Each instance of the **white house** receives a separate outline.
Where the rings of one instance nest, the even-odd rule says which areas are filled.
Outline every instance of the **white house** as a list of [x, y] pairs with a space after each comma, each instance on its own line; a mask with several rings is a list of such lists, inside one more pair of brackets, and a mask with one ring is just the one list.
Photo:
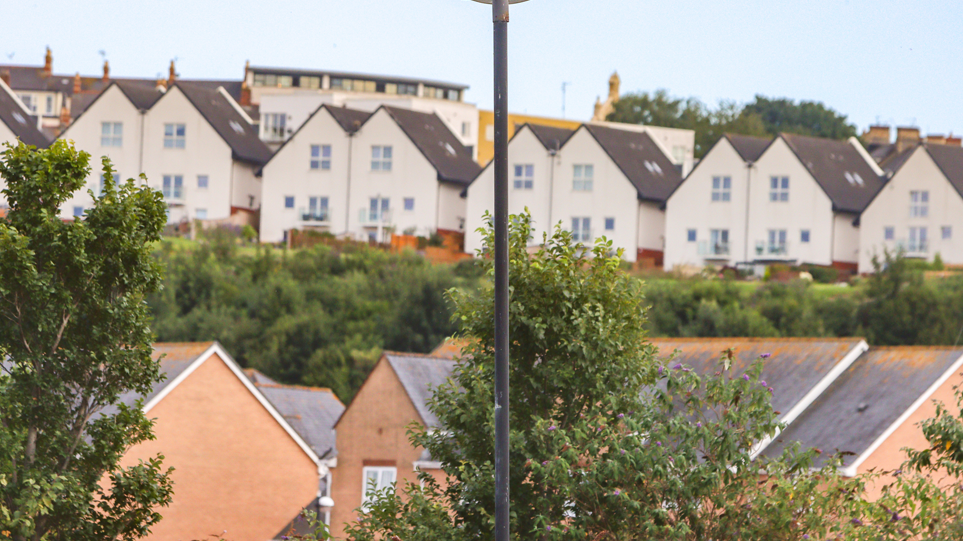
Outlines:
[[[570, 135], [566, 130], [528, 126], [514, 137], [509, 149], [510, 189], [509, 200], [510, 212], [518, 213], [527, 206], [532, 213], [537, 233], [551, 229], [559, 222], [574, 234], [576, 240], [588, 244], [603, 236], [613, 241], [614, 246], [625, 250], [624, 259], [633, 262], [640, 258], [650, 258], [661, 264], [664, 236], [664, 214], [661, 208], [668, 196], [681, 180], [679, 169], [669, 158], [664, 150], [646, 131], [616, 128], [611, 124], [583, 124]], [[494, 174], [490, 163], [467, 190], [469, 216], [466, 225], [466, 251], [470, 253], [481, 247], [481, 235], [474, 230], [482, 226], [482, 213], [492, 210]]]
[[288, 141], [262, 170], [264, 207], [261, 219], [262, 227], [261, 241], [279, 242], [290, 228], [319, 228], [338, 235], [346, 234], [354, 238], [386, 240], [388, 231], [424, 235], [440, 231], [462, 232], [465, 219], [465, 202], [459, 195], [480, 170], [467, 149], [436, 114], [385, 106], [368, 113], [323, 105]]
[[[0, 79], [0, 144], [5, 142], [15, 145], [18, 140], [30, 145], [44, 148], [50, 143], [38, 128], [36, 118], [32, 116], [25, 105], [2, 79]], [[0, 147], [0, 153], [4, 149]]]
[[882, 256], [884, 249], [894, 252], [900, 248], [907, 257], [932, 260], [938, 252], [945, 263], [956, 265], [963, 264], [963, 242], [960, 238], [963, 231], [963, 147], [926, 144], [916, 147], [860, 215], [859, 272], [873, 272], [872, 259], [874, 255]]
[[749, 260], [750, 256], [746, 235], [748, 215], [747, 198], [749, 187], [758, 175], [754, 164], [773, 139], [725, 134], [709, 150], [685, 179], [667, 199], [665, 211], [666, 226], [665, 268], [695, 267], [700, 269], [707, 265], [728, 265]]
[[[146, 174], [149, 185], [161, 191], [169, 206], [169, 221], [176, 222], [193, 219], [225, 219], [239, 209], [255, 210], [260, 206], [261, 187], [255, 171], [268, 161], [272, 153], [258, 137], [257, 132], [250, 119], [227, 92], [220, 88], [213, 90], [189, 83], [177, 82], [168, 89], [133, 83], [113, 82], [59, 137], [73, 140], [78, 148], [92, 153], [95, 162], [102, 156], [110, 156], [119, 179], [135, 178], [142, 173]], [[93, 201], [85, 189], [61, 207], [62, 215], [81, 216]], [[102, 183], [99, 162], [94, 164], [88, 187], [97, 193]]]

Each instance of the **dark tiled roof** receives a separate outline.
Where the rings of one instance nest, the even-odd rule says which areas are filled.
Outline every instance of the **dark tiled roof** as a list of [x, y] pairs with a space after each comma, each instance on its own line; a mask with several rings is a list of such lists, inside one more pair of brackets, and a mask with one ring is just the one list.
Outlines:
[[63, 92], [70, 96], [73, 92], [74, 76], [52, 74], [50, 77], [46, 76], [42, 66], [12, 65], [0, 65], [0, 73], [9, 74], [10, 78], [9, 86], [15, 90], [40, 91], [50, 91]]
[[455, 89], [462, 90], [470, 88], [466, 85], [454, 83], [404, 77], [399, 77], [387, 75], [380, 75], [364, 74], [348, 72], [340, 72], [324, 70], [318, 70], [287, 68], [270, 67], [251, 67], [250, 70], [255, 73], [286, 75], [295, 75], [320, 76], [327, 75], [333, 78], [360, 79], [380, 81], [386, 82], [415, 84], [422, 83], [431, 86], [449, 89]]
[[781, 134], [781, 136], [832, 201], [835, 211], [860, 213], [877, 193], [884, 183], [855, 147], [850, 142], [791, 134]]
[[23, 110], [11, 95], [5, 89], [0, 89], [0, 121], [8, 127], [24, 144], [36, 146], [43, 149], [49, 145], [49, 141], [36, 126], [36, 119]]
[[433, 113], [426, 113], [388, 106], [382, 106], [381, 109], [385, 110], [437, 171], [438, 180], [466, 186], [477, 176], [482, 168], [472, 159], [472, 154], [457, 138], [439, 117]]
[[963, 349], [918, 347], [898, 347], [894, 348], [873, 348], [861, 356], [799, 417], [764, 450], [765, 456], [777, 456], [793, 442], [800, 442], [804, 448], [818, 448], [824, 452], [817, 458], [817, 464], [822, 464], [838, 451], [854, 453], [856, 456], [844, 456], [844, 465], [850, 465], [861, 455], [963, 355]]
[[455, 365], [454, 361], [447, 359], [414, 354], [385, 352], [385, 356], [401, 383], [419, 415], [426, 426], [432, 428], [438, 426], [438, 419], [429, 409], [427, 403], [434, 389], [447, 381], [451, 374]]
[[876, 161], [882, 170], [883, 169], [887, 176], [890, 177], [903, 165], [910, 156], [916, 147], [909, 148], [900, 153], [892, 153], [886, 156], [882, 160]]
[[140, 110], [149, 110], [164, 94], [153, 84], [138, 83], [125, 81], [118, 81], [115, 83], [118, 87], [132, 103], [136, 107]]
[[351, 133], [357, 131], [364, 122], [370, 117], [372, 113], [343, 107], [334, 107], [324, 104], [321, 107], [326, 109], [345, 131]]
[[775, 411], [786, 414], [795, 406], [849, 353], [862, 341], [858, 338], [836, 339], [751, 338], [657, 338], [650, 341], [659, 349], [659, 357], [668, 357], [676, 348], [681, 352], [671, 363], [680, 363], [691, 368], [700, 374], [712, 374], [719, 370], [722, 351], [731, 347], [736, 351], [732, 366], [733, 373], [741, 374], [763, 353], [768, 353], [772, 356], [766, 361], [761, 376], [774, 390], [772, 404]]
[[668, 158], [648, 133], [607, 127], [595, 124], [586, 124], [582, 127], [589, 132], [636, 188], [640, 199], [663, 203], [682, 180], [679, 169]]
[[521, 127], [528, 127], [543, 146], [548, 150], [559, 150], [573, 133], [576, 130], [528, 123]]
[[174, 86], [181, 90], [188, 99], [222, 138], [231, 148], [235, 159], [259, 165], [266, 163], [272, 157], [272, 152], [260, 139], [255, 128], [249, 124], [224, 96], [220, 92], [190, 83], [176, 82]]
[[724, 134], [724, 136], [730, 143], [743, 160], [747, 162], [755, 162], [774, 139], [734, 134]]
[[91, 106], [102, 93], [83, 93], [72, 96], [70, 103], [70, 115], [72, 119], [76, 119]]
[[334, 427], [345, 407], [330, 389], [302, 387], [260, 382], [259, 380], [268, 379], [258, 373], [260, 377], [251, 378], [260, 392], [265, 396], [290, 425], [312, 449], [318, 457], [329, 458], [336, 456], [336, 437]]
[[960, 194], [963, 196], [963, 148], [956, 146], [927, 144], [923, 146], [943, 173]]

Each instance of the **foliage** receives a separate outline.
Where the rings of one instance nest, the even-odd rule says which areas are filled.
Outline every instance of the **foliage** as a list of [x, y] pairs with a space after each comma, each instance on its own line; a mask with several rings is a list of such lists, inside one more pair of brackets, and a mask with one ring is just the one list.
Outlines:
[[22, 145], [5, 149], [0, 166], [10, 210], [0, 224], [0, 351], [4, 359], [0, 377], [0, 528], [14, 539], [128, 540], [142, 537], [161, 517], [157, 509], [170, 503], [171, 484], [158, 456], [130, 467], [120, 467], [120, 458], [130, 446], [153, 438], [152, 424], [138, 407], [117, 402], [123, 393], [146, 394], [161, 378], [158, 365], [151, 357], [153, 337], [149, 328], [150, 315], [143, 298], [160, 286], [160, 268], [150, 255], [150, 244], [158, 239], [167, 217], [161, 194], [131, 180], [116, 185], [109, 159], [103, 160], [104, 190], [82, 220], [61, 221], [57, 208], [85, 184], [90, 172], [88, 155], [59, 140], [45, 151]]
[[732, 101], [721, 101], [714, 110], [696, 98], [679, 98], [670, 96], [666, 90], [661, 89], [651, 93], [646, 92], [630, 93], [622, 96], [614, 105], [614, 111], [605, 119], [610, 121], [688, 129], [696, 131], [695, 154], [697, 158], [703, 156], [724, 133], [729, 133], [765, 137], [784, 132], [836, 139], [845, 139], [856, 134], [856, 127], [846, 122], [846, 117], [818, 102], [802, 101], [798, 103], [788, 99], [771, 99], [757, 94], [754, 101], [742, 106]]
[[393, 254], [358, 244], [336, 248], [320, 244], [307, 249], [284, 251], [269, 247], [239, 248], [234, 236], [217, 229], [206, 231], [200, 242], [183, 251], [165, 242], [155, 256], [166, 266], [165, 288], [149, 298], [158, 341], [220, 340], [242, 365], [258, 369], [283, 382], [331, 387], [343, 401], [348, 401], [364, 380], [383, 349], [419, 352], [428, 352], [454, 331], [444, 292], [451, 287], [473, 288], [477, 280], [470, 265], [434, 266], [413, 253]]
[[[530, 229], [527, 215], [514, 220], [511, 230], [511, 457], [512, 531], [518, 539], [653, 539], [668, 540], [805, 539], [846, 533], [860, 510], [850, 503], [862, 488], [859, 481], [840, 478], [832, 466], [811, 472], [813, 452], [799, 453], [793, 448], [777, 460], [752, 460], [753, 445], [780, 428], [765, 382], [760, 381], [761, 362], [742, 375], [731, 372], [731, 352], [723, 356], [718, 374], [703, 379], [680, 364], [661, 366], [643, 333], [643, 301], [639, 284], [618, 270], [618, 258], [605, 257], [612, 245], [602, 238], [588, 254], [575, 245], [569, 233], [558, 230], [533, 257], [525, 253]], [[491, 289], [476, 295], [453, 294], [462, 335], [471, 339], [449, 383], [437, 388], [429, 404], [441, 424], [433, 430], [413, 425], [410, 436], [413, 445], [424, 447], [441, 465], [448, 482], [444, 489], [424, 474], [423, 485], [407, 484], [402, 497], [383, 490], [348, 530], [351, 539], [490, 539], [493, 528], [493, 412], [477, 405], [492, 403], [494, 340]], [[491, 247], [491, 228], [485, 242]]]

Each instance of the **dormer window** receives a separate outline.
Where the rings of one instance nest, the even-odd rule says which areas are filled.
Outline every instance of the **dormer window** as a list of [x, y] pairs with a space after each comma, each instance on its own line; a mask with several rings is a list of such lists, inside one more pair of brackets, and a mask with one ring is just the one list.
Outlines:
[[235, 120], [231, 120], [230, 123], [231, 128], [237, 133], [240, 134], [244, 134], [245, 132], [244, 128], [243, 127], [240, 123]]

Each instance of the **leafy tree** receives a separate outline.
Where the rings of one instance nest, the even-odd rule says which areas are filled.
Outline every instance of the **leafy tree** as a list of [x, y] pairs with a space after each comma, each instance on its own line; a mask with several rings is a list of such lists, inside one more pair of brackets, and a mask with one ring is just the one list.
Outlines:
[[787, 98], [767, 98], [761, 95], [756, 95], [755, 100], [745, 106], [742, 113], [758, 115], [768, 133], [772, 135], [784, 132], [834, 139], [846, 139], [856, 135], [856, 127], [847, 122], [847, 118], [820, 102], [806, 101], [795, 102]]
[[[680, 540], [805, 539], [847, 534], [861, 515], [856, 496], [862, 489], [860, 481], [840, 478], [831, 465], [814, 473], [810, 468], [815, 451], [800, 453], [793, 448], [777, 460], [752, 460], [753, 444], [774, 433], [780, 424], [770, 405], [770, 389], [760, 380], [761, 362], [742, 375], [731, 372], [731, 353], [723, 355], [717, 375], [702, 378], [674, 361], [661, 365], [643, 333], [644, 312], [639, 284], [618, 270], [619, 257], [607, 257], [612, 244], [602, 239], [590, 251], [573, 243], [570, 233], [558, 230], [533, 257], [526, 252], [530, 228], [528, 216], [515, 217], [511, 230], [511, 436], [512, 531], [517, 539]], [[448, 484], [444, 488], [424, 474], [420, 485], [408, 484], [400, 497], [389, 490], [382, 491], [347, 531], [355, 540], [487, 539], [493, 534], [493, 421], [492, 404], [494, 341], [492, 292], [487, 288], [478, 295], [453, 294], [462, 335], [470, 340], [450, 382], [437, 388], [429, 404], [441, 424], [434, 432], [415, 425], [410, 432], [411, 444], [424, 447], [442, 466]]]
[[87, 182], [89, 155], [59, 140], [45, 151], [22, 145], [5, 149], [0, 167], [10, 211], [0, 224], [0, 354], [4, 357], [0, 381], [0, 533], [16, 540], [64, 539], [77, 540], [134, 539], [143, 536], [161, 517], [156, 508], [170, 502], [172, 486], [159, 456], [126, 469], [118, 466], [123, 453], [132, 445], [152, 438], [152, 424], [138, 407], [127, 407], [117, 399], [126, 392], [145, 394], [161, 379], [158, 365], [151, 357], [150, 314], [143, 297], [160, 286], [160, 270], [150, 251], [166, 221], [165, 207], [160, 194], [131, 180], [116, 186], [109, 160], [104, 159], [105, 190], [82, 220], [62, 221], [57, 208]]

